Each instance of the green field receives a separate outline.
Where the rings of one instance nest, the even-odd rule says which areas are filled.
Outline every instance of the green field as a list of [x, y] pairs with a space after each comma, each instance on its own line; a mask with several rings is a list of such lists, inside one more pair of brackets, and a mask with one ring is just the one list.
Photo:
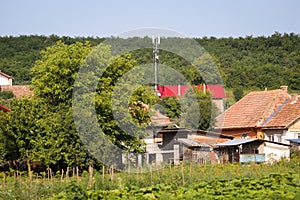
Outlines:
[[272, 165], [264, 164], [251, 164], [243, 166], [239, 164], [209, 165], [198, 165], [191, 163], [181, 164], [176, 166], [168, 165], [163, 168], [159, 167], [154, 167], [150, 170], [145, 168], [138, 170], [142, 173], [137, 173], [119, 172], [109, 173], [105, 170], [103, 175], [102, 170], [94, 172], [92, 183], [89, 183], [89, 176], [88, 172], [84, 172], [78, 176], [76, 175], [68, 177], [62, 177], [59, 173], [52, 177], [48, 177], [48, 173], [36, 174], [31, 183], [26, 173], [18, 173], [11, 171], [14, 176], [2, 175], [0, 199], [9, 199], [300, 199], [300, 164], [299, 157], [290, 161], [281, 161]]

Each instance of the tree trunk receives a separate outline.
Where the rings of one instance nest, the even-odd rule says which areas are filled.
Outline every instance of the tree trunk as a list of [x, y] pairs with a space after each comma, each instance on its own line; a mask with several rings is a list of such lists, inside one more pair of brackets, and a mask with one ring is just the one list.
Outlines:
[[49, 168], [50, 174], [50, 178], [52, 181], [53, 179], [54, 181], [53, 176], [52, 168]]
[[30, 187], [32, 183], [32, 173], [31, 169], [30, 160], [31, 159], [27, 158], [26, 161], [28, 172], [30, 183]]
[[6, 189], [6, 181], [7, 183], [6, 174], [4, 170], [3, 183], [3, 188]]
[[61, 181], [63, 181], [64, 174], [64, 170], [62, 168], [61, 175]]
[[103, 164], [102, 169], [102, 184], [104, 184], [105, 172], [105, 166]]
[[69, 167], [68, 165], [66, 172], [66, 182], [70, 181], [69, 180]]
[[93, 175], [93, 166], [94, 165], [90, 164], [88, 169], [89, 173], [89, 178], [88, 187], [91, 188], [92, 187]]
[[76, 173], [77, 181], [79, 184], [79, 169], [77, 165], [76, 167]]
[[110, 177], [112, 183], [114, 180], [114, 167], [115, 166], [111, 165], [110, 170]]

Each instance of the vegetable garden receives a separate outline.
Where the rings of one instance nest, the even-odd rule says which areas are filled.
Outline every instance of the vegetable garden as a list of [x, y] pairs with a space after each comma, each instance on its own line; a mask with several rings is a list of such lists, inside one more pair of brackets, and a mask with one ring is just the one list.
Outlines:
[[300, 164], [299, 157], [290, 161], [284, 160], [271, 165], [267, 164], [253, 164], [245, 165], [235, 164], [213, 165], [197, 165], [193, 163], [187, 163], [174, 166], [170, 165], [154, 168], [146, 173], [146, 168], [140, 169], [140, 173], [116, 172], [112, 172], [107, 169], [94, 172], [92, 185], [89, 184], [89, 173], [85, 171], [78, 175], [70, 173], [70, 177], [63, 177], [58, 173], [51, 177], [48, 173], [35, 174], [31, 182], [26, 174], [11, 171], [4, 179], [4, 174], [2, 171], [2, 177], [0, 198], [3, 199], [300, 199]]

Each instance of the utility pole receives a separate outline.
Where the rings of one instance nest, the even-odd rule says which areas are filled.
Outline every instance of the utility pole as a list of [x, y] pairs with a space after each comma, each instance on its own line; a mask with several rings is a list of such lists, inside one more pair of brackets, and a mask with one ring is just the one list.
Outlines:
[[160, 43], [160, 37], [158, 36], [159, 37], [154, 37], [152, 38], [152, 42], [154, 46], [153, 55], [154, 53], [154, 63], [155, 79], [155, 83], [154, 90], [159, 97], [161, 95], [158, 90], [157, 85], [158, 87], [158, 66], [159, 58], [158, 54], [159, 52], [158, 47]]

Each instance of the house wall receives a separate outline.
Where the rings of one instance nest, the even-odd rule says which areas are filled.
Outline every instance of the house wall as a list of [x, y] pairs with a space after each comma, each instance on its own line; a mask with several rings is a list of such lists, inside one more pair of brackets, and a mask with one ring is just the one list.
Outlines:
[[300, 120], [299, 119], [295, 121], [289, 128], [290, 131], [299, 132], [300, 132]]
[[183, 146], [182, 149], [182, 154], [179, 155], [182, 156], [183, 161], [190, 161], [194, 162], [198, 164], [206, 164], [206, 163], [211, 161], [210, 155], [211, 153], [209, 149], [207, 150], [203, 150], [200, 148], [194, 148], [194, 149]]
[[249, 137], [250, 138], [257, 138], [257, 134], [256, 130], [255, 130], [251, 128], [240, 128], [238, 129], [223, 129], [221, 132], [221, 134], [227, 135], [234, 136], [234, 139], [241, 139], [243, 134], [247, 134]]
[[[286, 139], [300, 139], [300, 121], [299, 119], [293, 123], [289, 128], [286, 134]], [[289, 141], [287, 141], [288, 143], [289, 145]]]
[[242, 149], [241, 153], [244, 154], [262, 154], [263, 152], [263, 147], [261, 146], [262, 142], [260, 141], [254, 141], [256, 142], [247, 143], [242, 145]]
[[12, 79], [7, 79], [9, 78], [0, 75], [0, 85], [12, 85]]
[[287, 130], [283, 129], [279, 129], [275, 130], [272, 129], [268, 130], [264, 130], [265, 136], [265, 140], [266, 140], [283, 143], [285, 144], [289, 144], [291, 143], [287, 140], [290, 139], [300, 139], [300, 120], [298, 120], [290, 126]]
[[273, 143], [268, 142], [264, 142], [266, 143], [263, 146], [263, 150], [265, 154], [265, 158], [267, 163], [271, 163], [275, 161], [278, 161], [283, 158], [288, 158], [290, 157], [290, 153], [289, 146], [285, 146]]
[[289, 141], [286, 139], [290, 139], [290, 135], [287, 131], [287, 130], [280, 129], [278, 130], [266, 130], [264, 131], [265, 135], [265, 138], [264, 139], [268, 141], [277, 142], [287, 144], [289, 144]]

